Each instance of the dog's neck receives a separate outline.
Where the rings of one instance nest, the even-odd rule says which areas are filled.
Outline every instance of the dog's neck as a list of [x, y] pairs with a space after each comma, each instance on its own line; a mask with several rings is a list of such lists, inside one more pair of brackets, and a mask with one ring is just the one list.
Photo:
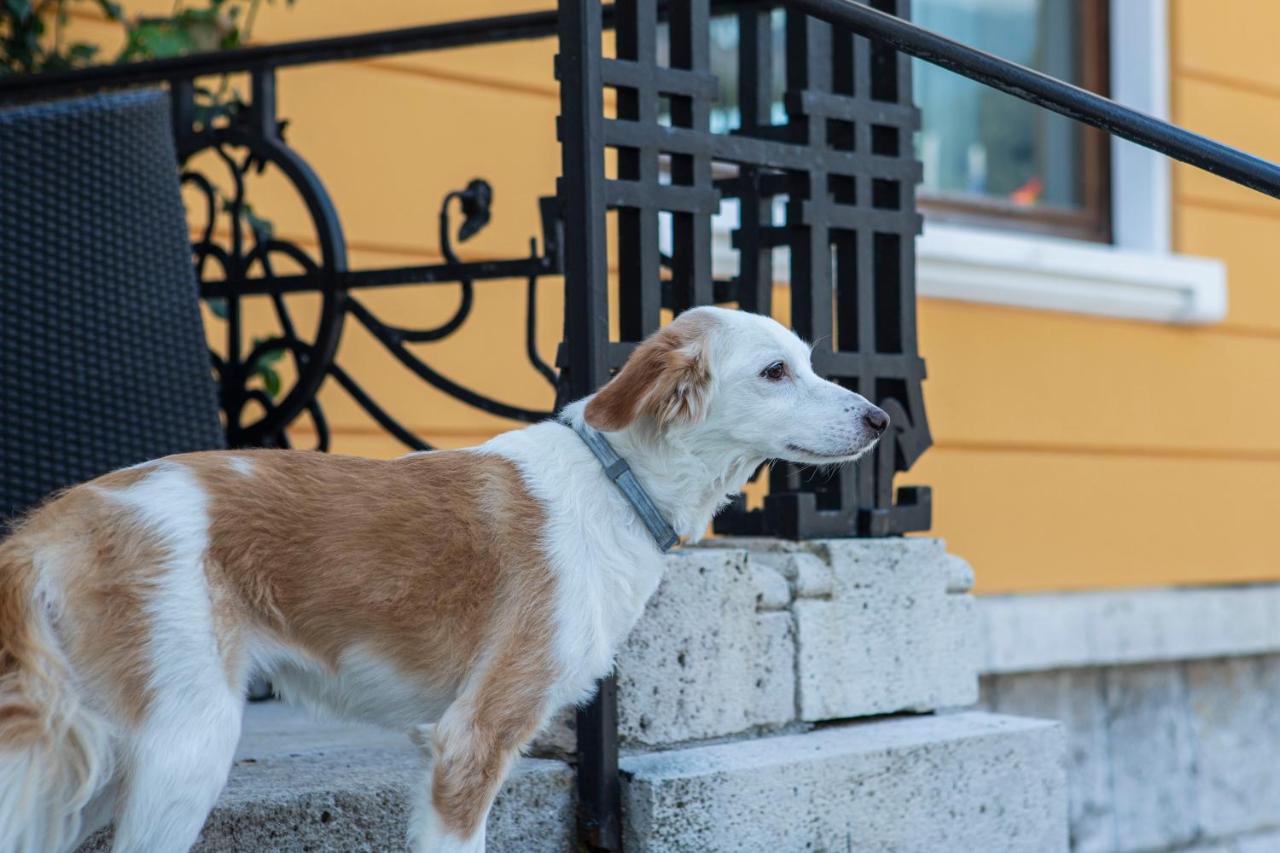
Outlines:
[[[676, 430], [656, 435], [643, 424], [604, 434], [618, 454], [629, 464], [642, 486], [678, 534], [687, 541], [695, 542], [703, 538], [715, 513], [743, 488], [751, 475], [765, 459], [745, 453], [724, 437], [705, 430]], [[565, 408], [564, 417], [571, 422], [582, 420], [581, 403]]]

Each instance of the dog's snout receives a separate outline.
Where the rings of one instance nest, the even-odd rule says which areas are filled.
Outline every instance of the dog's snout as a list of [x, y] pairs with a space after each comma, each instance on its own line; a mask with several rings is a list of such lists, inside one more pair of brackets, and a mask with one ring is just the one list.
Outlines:
[[873, 430], [878, 433], [883, 433], [890, 423], [889, 415], [882, 409], [873, 406], [863, 414], [863, 419], [864, 423]]

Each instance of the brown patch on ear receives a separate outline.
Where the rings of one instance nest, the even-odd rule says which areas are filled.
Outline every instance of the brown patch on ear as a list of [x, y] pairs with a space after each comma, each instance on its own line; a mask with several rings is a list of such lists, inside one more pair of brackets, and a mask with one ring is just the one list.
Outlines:
[[589, 401], [584, 412], [585, 421], [592, 427], [607, 431], [617, 431], [625, 428], [641, 417], [649, 417], [660, 429], [677, 422], [692, 423], [701, 418], [710, 380], [705, 339], [712, 322], [702, 314], [685, 314], [647, 338], [633, 351], [620, 372]]

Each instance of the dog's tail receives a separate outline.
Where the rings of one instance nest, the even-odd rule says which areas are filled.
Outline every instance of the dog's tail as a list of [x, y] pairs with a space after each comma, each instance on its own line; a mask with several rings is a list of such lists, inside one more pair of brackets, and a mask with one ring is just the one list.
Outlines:
[[50, 624], [50, 603], [20, 532], [0, 542], [0, 851], [7, 853], [41, 853], [65, 850], [78, 839], [81, 812], [110, 774], [109, 731], [103, 719], [82, 705], [72, 682], [71, 670]]

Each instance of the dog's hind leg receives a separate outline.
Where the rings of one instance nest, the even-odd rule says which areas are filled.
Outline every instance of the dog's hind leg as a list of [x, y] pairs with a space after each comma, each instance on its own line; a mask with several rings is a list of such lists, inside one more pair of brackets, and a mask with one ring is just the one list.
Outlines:
[[182, 853], [196, 842], [206, 819], [226, 781], [240, 733], [243, 699], [226, 688], [220, 696], [209, 696], [206, 692], [158, 703], [150, 720], [143, 726], [129, 746], [123, 770], [123, 784], [117, 814], [113, 853]]

